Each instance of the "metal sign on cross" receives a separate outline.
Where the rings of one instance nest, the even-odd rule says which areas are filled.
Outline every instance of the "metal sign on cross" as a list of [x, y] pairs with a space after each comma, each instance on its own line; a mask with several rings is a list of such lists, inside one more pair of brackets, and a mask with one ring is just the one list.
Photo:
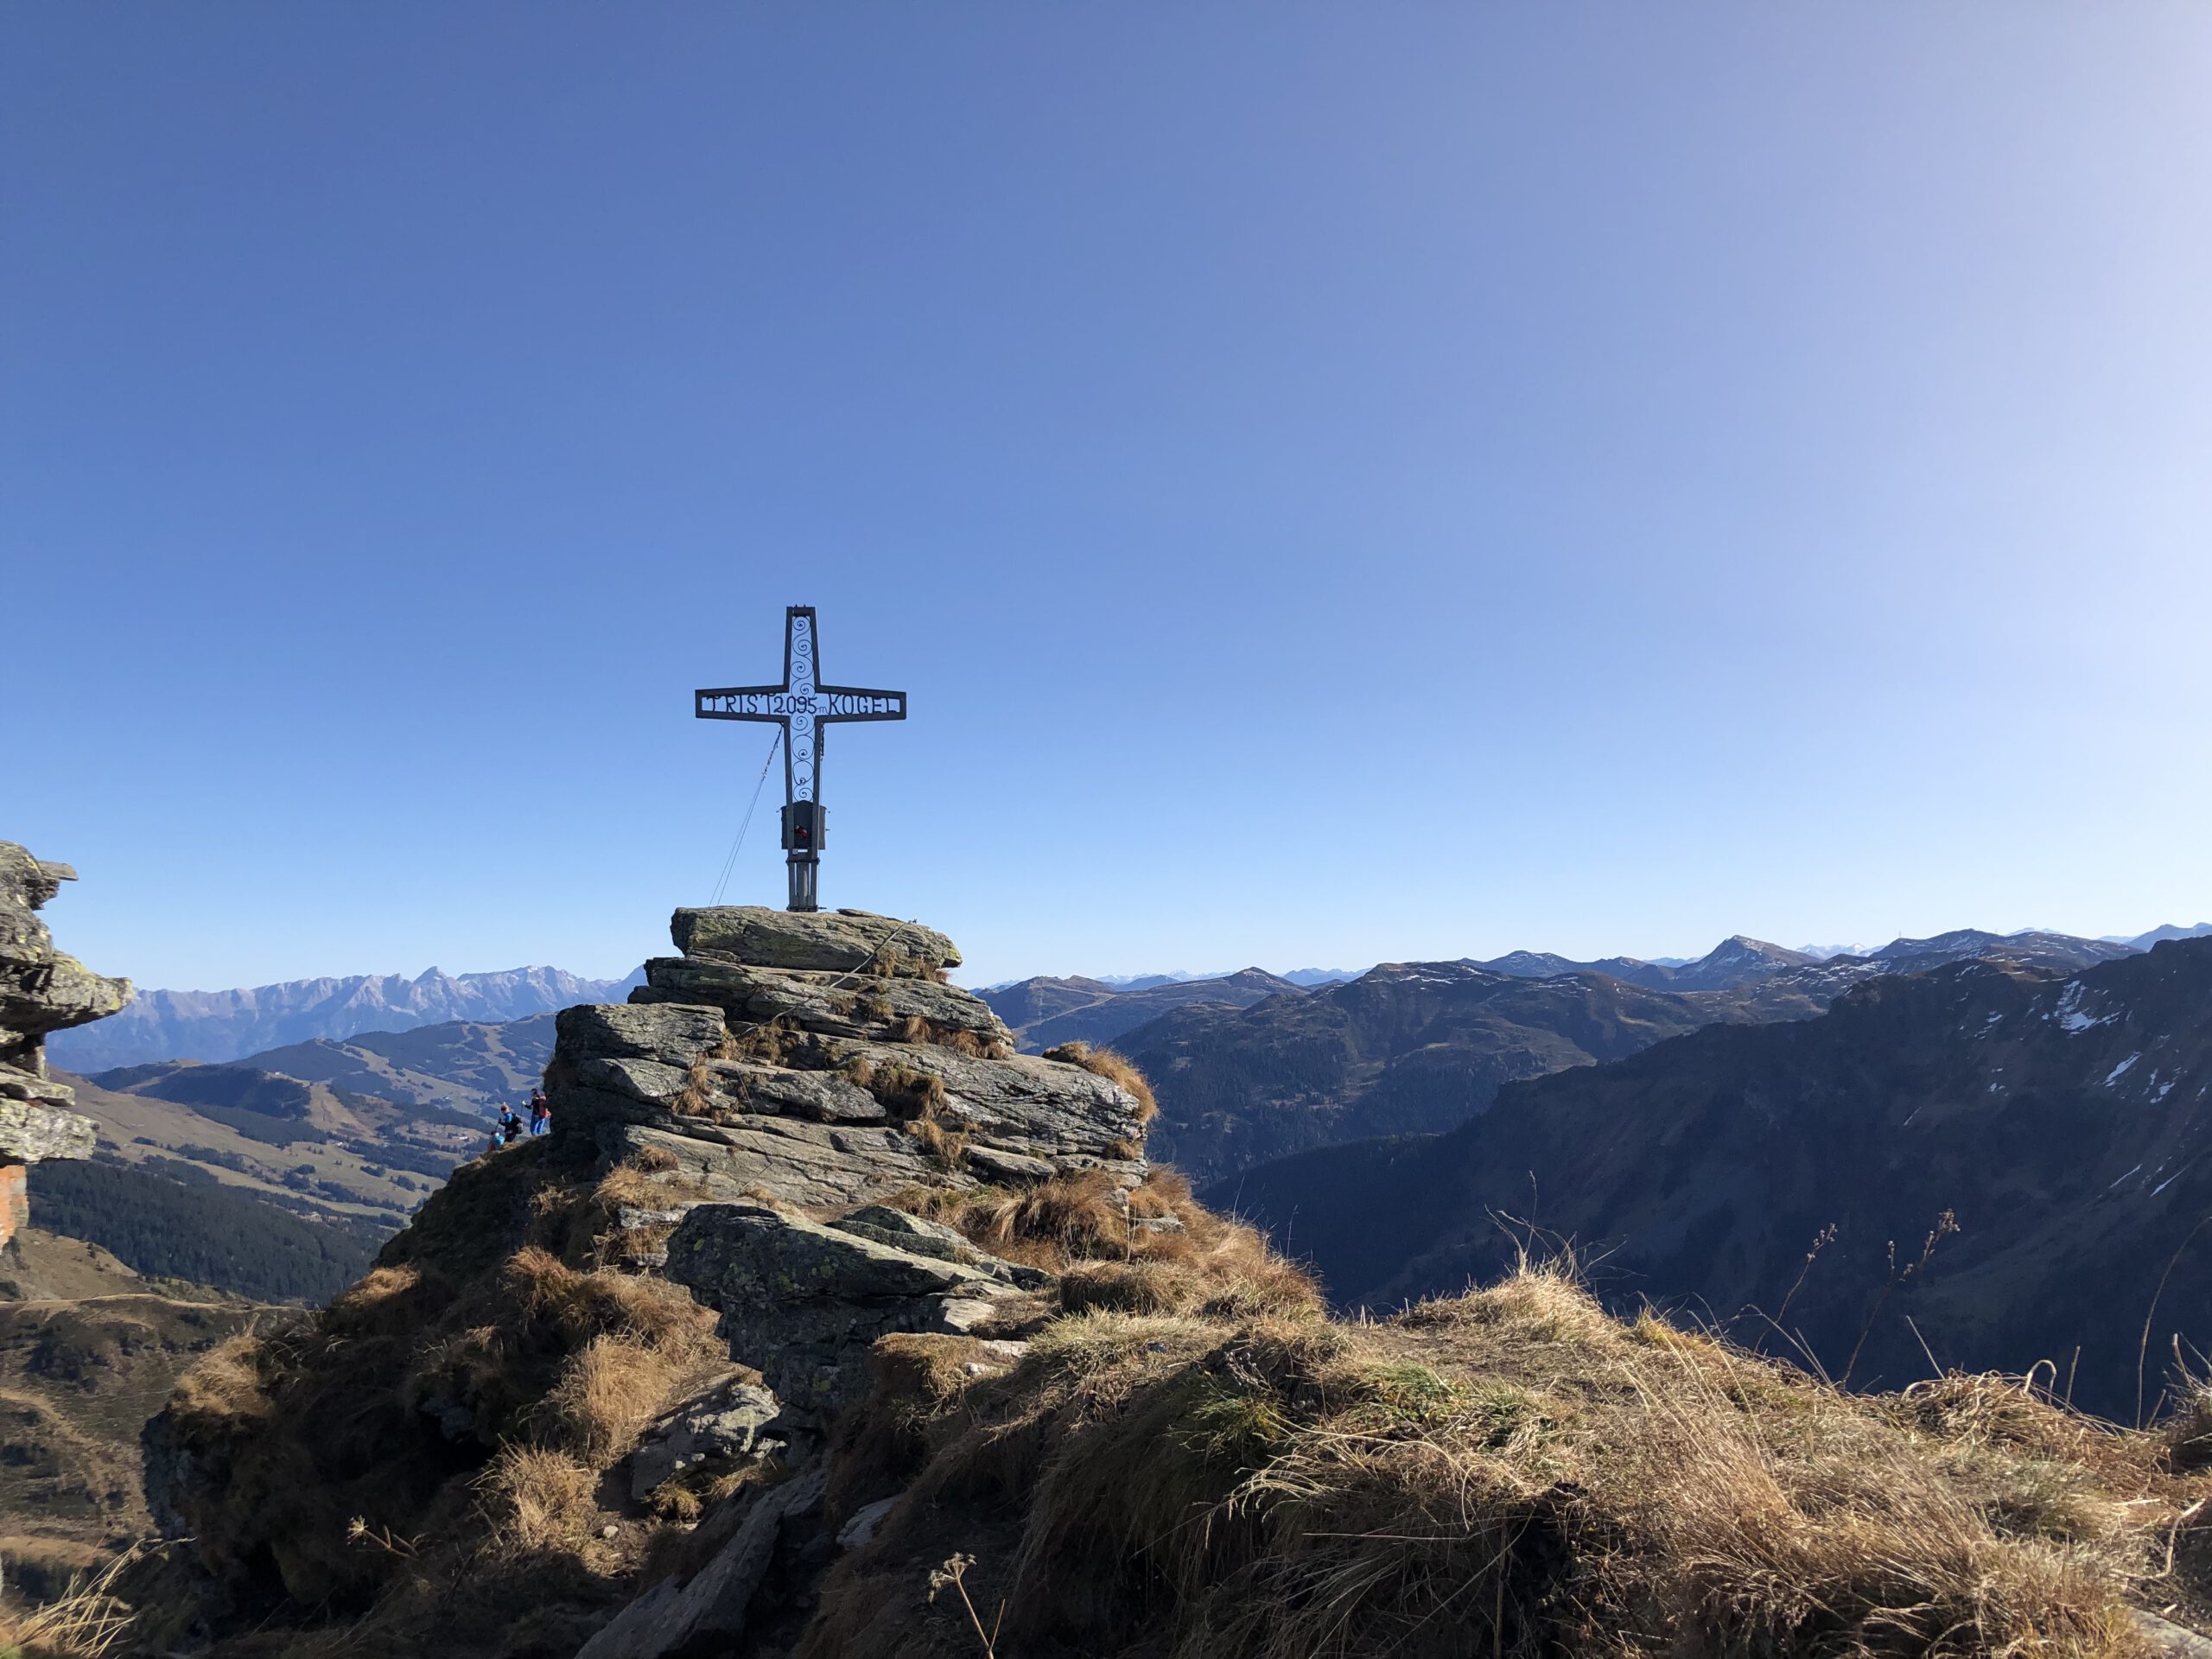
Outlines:
[[826, 817], [820, 798], [820, 774], [828, 724], [838, 721], [905, 720], [907, 702], [904, 692], [829, 685], [819, 682], [817, 623], [814, 607], [787, 607], [785, 680], [780, 685], [700, 690], [695, 693], [697, 718], [773, 722], [782, 725], [787, 799], [783, 812], [783, 845], [787, 852], [790, 911], [808, 912], [817, 909], [817, 873]]

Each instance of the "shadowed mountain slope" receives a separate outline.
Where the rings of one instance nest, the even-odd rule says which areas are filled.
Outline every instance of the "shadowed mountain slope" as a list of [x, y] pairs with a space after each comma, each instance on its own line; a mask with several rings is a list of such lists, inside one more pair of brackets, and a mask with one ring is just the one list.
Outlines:
[[1384, 964], [1349, 984], [1274, 996], [1240, 1012], [1202, 1006], [1179, 1011], [1128, 1034], [1121, 1045], [1152, 1082], [1162, 1109], [1151, 1143], [1162, 1156], [1197, 1179], [1222, 1175], [1304, 1147], [1396, 1132], [1443, 1128], [1485, 1109], [1502, 1083], [1625, 1054], [1721, 1016], [1689, 1000], [1593, 973], [1535, 979], [1489, 972], [1461, 963]]
[[1038, 1052], [1073, 1040], [1103, 1046], [1178, 1008], [1205, 1003], [1230, 1009], [1246, 1007], [1270, 995], [1301, 991], [1294, 982], [1254, 967], [1211, 979], [1167, 980], [1122, 988], [1086, 978], [1036, 978], [978, 994], [1010, 1028], [1021, 1052]]
[[500, 1104], [520, 1105], [539, 1081], [554, 1045], [554, 1015], [545, 1013], [498, 1023], [456, 1020], [395, 1032], [366, 1032], [343, 1040], [323, 1039], [257, 1052], [243, 1062], [257, 1068], [362, 1095], [375, 1096], [403, 1104], [445, 1107], [467, 1114], [495, 1116]]
[[2126, 1420], [2136, 1413], [2138, 1337], [2163, 1276], [2145, 1365], [2145, 1402], [2158, 1397], [2178, 1339], [2187, 1354], [2212, 1341], [2212, 1238], [2197, 1230], [2212, 1211], [2212, 941], [2175, 944], [2072, 974], [1975, 961], [1868, 980], [1818, 1019], [1758, 1027], [1712, 1027], [1615, 1063], [1506, 1085], [1488, 1113], [1444, 1135], [1375, 1142], [1283, 1161], [1215, 1189], [1312, 1258], [1340, 1303], [1382, 1306], [1455, 1289], [1509, 1265], [1530, 1224], [1588, 1252], [1612, 1294], [1705, 1308], [1726, 1320], [1763, 1308], [1835, 1374], [1902, 1383], [1929, 1370], [1922, 1341], [1942, 1365], [2021, 1370], [2046, 1359], [2073, 1378], [2075, 1402]]
[[1153, 1078], [1164, 1115], [1154, 1141], [1195, 1179], [1206, 1181], [1302, 1148], [1371, 1136], [1446, 1129], [1486, 1109], [1502, 1083], [1624, 1056], [1648, 1044], [1710, 1024], [1758, 1023], [1815, 1018], [1852, 987], [1883, 976], [1923, 971], [1951, 961], [1985, 958], [2069, 971], [2131, 954], [2130, 946], [2048, 934], [2004, 936], [1966, 929], [1927, 940], [1900, 940], [1872, 956], [1821, 958], [1736, 937], [1697, 962], [1674, 968], [1618, 958], [1548, 976], [1540, 971], [1567, 959], [1521, 951], [1491, 964], [1461, 963], [1389, 964], [1353, 982], [1312, 992], [1307, 1006], [1270, 997], [1242, 1010], [1199, 1005], [1127, 1033], [1119, 1043]]

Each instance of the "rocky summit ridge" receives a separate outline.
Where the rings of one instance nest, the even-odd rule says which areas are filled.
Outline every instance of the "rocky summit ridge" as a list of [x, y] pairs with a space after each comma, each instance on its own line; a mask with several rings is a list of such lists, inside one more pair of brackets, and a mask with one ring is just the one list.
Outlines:
[[[1077, 1046], [1028, 1057], [988, 1006], [945, 977], [961, 958], [949, 938], [921, 925], [871, 914], [722, 907], [676, 911], [670, 928], [677, 954], [652, 959], [629, 1001], [563, 1009], [546, 1075], [552, 1134], [480, 1158], [458, 1173], [302, 1344], [256, 1350], [188, 1384], [146, 1431], [148, 1498], [165, 1532], [196, 1541], [203, 1621], [213, 1629], [268, 1615], [271, 1584], [296, 1607], [359, 1595], [363, 1560], [335, 1539], [337, 1510], [410, 1534], [440, 1512], [432, 1494], [490, 1457], [478, 1483], [536, 1479], [525, 1445], [597, 1460], [624, 1506], [605, 1531], [614, 1539], [682, 1510], [705, 1479], [772, 1470], [775, 1482], [731, 1539], [581, 1635], [587, 1659], [720, 1650], [761, 1618], [756, 1592], [818, 1572], [828, 1448], [870, 1387], [870, 1357], [885, 1338], [956, 1341], [969, 1366], [1006, 1371], [1059, 1306], [1065, 1267], [1007, 1259], [940, 1217], [1001, 1204], [1077, 1209], [1129, 1260], [1135, 1239], [1181, 1240], [1176, 1203], [1146, 1188], [1148, 1090], [1121, 1062]], [[316, 1423], [338, 1412], [378, 1429], [373, 1454], [327, 1440]]]
[[1144, 1179], [1141, 1103], [1117, 1082], [1067, 1058], [1016, 1056], [1010, 1032], [980, 998], [944, 981], [960, 957], [948, 938], [927, 928], [855, 912], [797, 913], [752, 907], [677, 911], [671, 930], [683, 956], [652, 959], [629, 1004], [580, 1006], [561, 1013], [548, 1082], [557, 1123], [586, 1128], [607, 1158], [663, 1155], [723, 1198], [757, 1195], [803, 1206], [860, 1203], [919, 1182], [963, 1185], [982, 1179], [1034, 1179], [1099, 1169], [1125, 1188]]

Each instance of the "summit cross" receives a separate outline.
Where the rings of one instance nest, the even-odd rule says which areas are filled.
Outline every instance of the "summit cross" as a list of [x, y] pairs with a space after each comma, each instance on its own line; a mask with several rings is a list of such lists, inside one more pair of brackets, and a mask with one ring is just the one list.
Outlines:
[[827, 816], [820, 798], [820, 774], [828, 724], [838, 721], [904, 720], [907, 713], [905, 692], [830, 685], [819, 683], [817, 624], [814, 607], [787, 607], [785, 680], [779, 685], [698, 690], [695, 694], [696, 718], [779, 723], [785, 760], [786, 803], [783, 810], [783, 845], [787, 852], [790, 911], [808, 912], [817, 909], [817, 872]]

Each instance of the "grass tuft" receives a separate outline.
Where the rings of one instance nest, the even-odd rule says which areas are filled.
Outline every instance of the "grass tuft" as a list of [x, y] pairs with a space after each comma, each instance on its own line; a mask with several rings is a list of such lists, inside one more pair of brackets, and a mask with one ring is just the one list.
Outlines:
[[1157, 1102], [1149, 1084], [1135, 1065], [1115, 1051], [1076, 1041], [1046, 1050], [1043, 1058], [1079, 1065], [1119, 1086], [1136, 1100], [1139, 1125], [1147, 1125], [1158, 1114]]

